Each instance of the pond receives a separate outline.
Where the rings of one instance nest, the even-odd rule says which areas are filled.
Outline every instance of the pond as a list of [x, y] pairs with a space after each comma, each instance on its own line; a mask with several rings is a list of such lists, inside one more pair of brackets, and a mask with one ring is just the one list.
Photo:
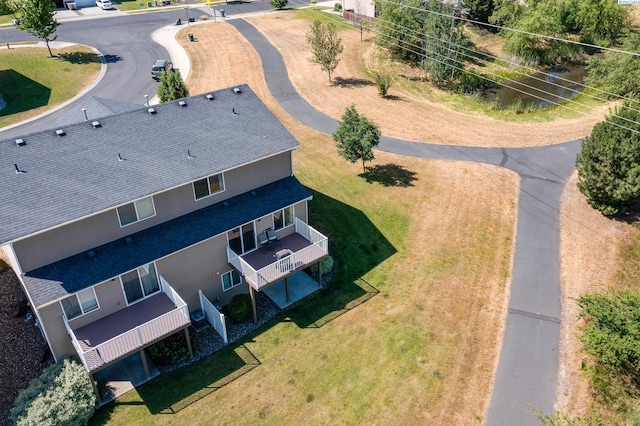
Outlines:
[[529, 76], [522, 77], [509, 82], [504, 85], [499, 85], [482, 93], [481, 98], [485, 101], [499, 101], [500, 105], [507, 107], [512, 105], [520, 100], [523, 106], [527, 107], [531, 106], [544, 107], [552, 105], [574, 96], [584, 88], [580, 85], [587, 74], [586, 67], [581, 65], [570, 65], [537, 72]]

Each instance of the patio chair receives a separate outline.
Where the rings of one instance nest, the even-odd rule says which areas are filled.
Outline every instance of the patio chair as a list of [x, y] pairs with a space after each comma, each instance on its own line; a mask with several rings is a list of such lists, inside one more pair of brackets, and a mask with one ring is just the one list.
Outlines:
[[272, 243], [269, 239], [266, 232], [261, 232], [263, 233], [258, 234], [258, 239], [261, 246], [261, 247], [266, 248], [270, 246], [271, 246]]
[[265, 231], [269, 242], [271, 244], [275, 244], [279, 242], [279, 239], [277, 235], [276, 234], [275, 230], [274, 230], [270, 228]]

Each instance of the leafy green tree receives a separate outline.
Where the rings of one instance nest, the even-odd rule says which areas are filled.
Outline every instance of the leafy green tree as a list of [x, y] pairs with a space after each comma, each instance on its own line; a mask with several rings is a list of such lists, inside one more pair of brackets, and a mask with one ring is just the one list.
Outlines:
[[494, 9], [492, 14], [489, 18], [489, 22], [495, 25], [501, 26], [512, 27], [518, 20], [524, 12], [525, 9], [519, 0], [494, 0]]
[[504, 50], [528, 61], [544, 65], [551, 65], [559, 61], [570, 59], [581, 51], [576, 45], [533, 35], [540, 34], [562, 38], [566, 37], [566, 31], [562, 21], [564, 10], [561, 3], [556, 0], [530, 0], [527, 7], [513, 25], [514, 29], [521, 31], [503, 31], [505, 41]]
[[583, 141], [581, 152], [577, 155], [576, 165], [578, 173], [578, 188], [585, 196], [589, 204], [607, 216], [627, 211], [630, 207], [640, 202], [640, 133], [640, 113], [631, 101], [626, 101], [623, 105], [615, 108], [613, 114], [608, 115], [605, 121], [595, 125], [591, 134]]
[[[588, 75], [585, 82], [590, 85], [596, 85], [605, 91], [624, 97], [640, 93], [640, 58], [636, 55], [618, 52], [608, 51], [601, 56], [597, 55], [592, 56], [588, 62]], [[622, 49], [629, 52], [640, 53], [640, 35], [634, 35], [626, 39]]]
[[55, 4], [50, 0], [16, 0], [12, 5], [14, 18], [19, 19], [19, 23], [18, 28], [27, 32], [43, 40], [47, 46], [50, 56], [53, 57], [49, 43], [56, 40], [57, 35], [52, 37], [56, 30], [59, 24], [53, 17], [56, 11]]
[[69, 358], [63, 360], [45, 369], [39, 378], [33, 380], [27, 388], [20, 392], [10, 412], [10, 418], [17, 426], [40, 425], [54, 425], [77, 426], [86, 425], [95, 410], [96, 398], [88, 375], [83, 366]]
[[341, 42], [341, 38], [337, 36], [337, 32], [335, 24], [331, 23], [323, 24], [318, 20], [315, 19], [309, 31], [306, 35], [307, 40], [311, 46], [313, 56], [310, 59], [311, 62], [321, 65], [322, 69], [328, 72], [329, 80], [331, 83], [331, 73], [337, 66], [339, 62], [338, 55], [344, 50]]
[[288, 0], [271, 0], [270, 3], [273, 7], [279, 10], [284, 9], [288, 4]]
[[184, 98], [190, 95], [183, 81], [178, 70], [174, 70], [166, 73], [164, 70], [161, 74], [158, 89], [158, 95], [160, 99], [160, 102], [167, 102], [173, 100]]
[[12, 1], [10, 0], [0, 0], [0, 15], [11, 15], [13, 12]]
[[426, 5], [420, 0], [406, 0], [401, 3], [384, 1], [380, 1], [375, 5], [379, 7], [380, 13], [377, 21], [381, 24], [377, 27], [379, 31], [376, 41], [380, 45], [387, 48], [394, 57], [403, 60], [418, 64], [422, 59], [423, 55], [424, 35], [423, 31], [424, 17], [426, 13]]
[[493, 14], [494, 8], [494, 0], [463, 0], [463, 9], [467, 17], [472, 20], [484, 23], [489, 23], [489, 17]]
[[351, 105], [346, 110], [338, 127], [332, 136], [337, 143], [338, 152], [344, 158], [352, 163], [362, 160], [363, 172], [366, 171], [365, 165], [365, 161], [372, 161], [374, 158], [373, 148], [379, 144], [380, 132], [377, 126], [364, 116], [359, 114], [356, 110], [355, 105]]
[[617, 39], [625, 27], [628, 16], [627, 9], [617, 3], [617, 0], [581, 0], [577, 18], [581, 34], [589, 40], [600, 39], [604, 40], [611, 44]]
[[428, 6], [430, 11], [424, 15], [425, 51], [425, 55], [422, 66], [429, 72], [432, 83], [438, 88], [447, 88], [453, 80], [460, 76], [464, 69], [463, 60], [465, 56], [463, 50], [471, 44], [462, 31], [462, 27], [456, 24], [456, 20], [453, 19], [453, 10], [451, 5], [440, 0], [429, 0]]

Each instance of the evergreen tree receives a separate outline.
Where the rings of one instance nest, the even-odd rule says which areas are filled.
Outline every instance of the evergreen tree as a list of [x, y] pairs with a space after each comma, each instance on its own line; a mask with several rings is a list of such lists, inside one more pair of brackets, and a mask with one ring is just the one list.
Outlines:
[[595, 125], [591, 134], [582, 144], [582, 149], [577, 158], [576, 165], [578, 173], [578, 188], [586, 197], [589, 204], [608, 216], [623, 212], [640, 201], [640, 132], [640, 114], [630, 101], [625, 101], [622, 107], [618, 106], [614, 110], [613, 114], [608, 115], [605, 121]]
[[362, 160], [363, 168], [363, 173], [366, 169], [365, 162], [374, 160], [373, 148], [377, 146], [379, 142], [380, 134], [378, 127], [364, 116], [359, 114], [356, 110], [355, 105], [351, 105], [346, 110], [338, 127], [332, 136], [337, 143], [338, 152], [344, 158], [352, 163]]
[[288, 0], [271, 0], [270, 3], [273, 7], [279, 10], [283, 9], [287, 6], [288, 2]]
[[190, 95], [183, 81], [178, 70], [174, 70], [166, 73], [164, 70], [161, 74], [158, 89], [158, 95], [160, 99], [160, 102], [167, 102], [173, 100], [184, 98]]
[[463, 8], [467, 17], [472, 20], [484, 23], [489, 23], [489, 18], [492, 14], [494, 9], [494, 4], [493, 0], [463, 0]]
[[334, 23], [323, 24], [318, 20], [315, 19], [309, 31], [306, 35], [307, 40], [311, 46], [313, 56], [310, 59], [311, 62], [321, 65], [322, 69], [328, 72], [329, 80], [331, 83], [331, 73], [337, 66], [339, 62], [338, 55], [343, 51], [343, 47], [341, 43], [341, 38], [338, 37], [336, 27]]
[[50, 37], [56, 30], [59, 24], [53, 17], [56, 11], [55, 4], [50, 0], [16, 0], [12, 5], [14, 17], [19, 20], [18, 28], [27, 32], [43, 40], [47, 46], [50, 56], [53, 57], [49, 44], [52, 41], [56, 40], [57, 36]]

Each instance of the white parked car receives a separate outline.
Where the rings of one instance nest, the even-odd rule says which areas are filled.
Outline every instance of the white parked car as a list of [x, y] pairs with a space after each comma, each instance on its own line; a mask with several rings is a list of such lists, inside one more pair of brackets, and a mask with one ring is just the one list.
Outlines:
[[99, 7], [104, 10], [113, 9], [114, 7], [110, 0], [96, 0], [96, 5]]

